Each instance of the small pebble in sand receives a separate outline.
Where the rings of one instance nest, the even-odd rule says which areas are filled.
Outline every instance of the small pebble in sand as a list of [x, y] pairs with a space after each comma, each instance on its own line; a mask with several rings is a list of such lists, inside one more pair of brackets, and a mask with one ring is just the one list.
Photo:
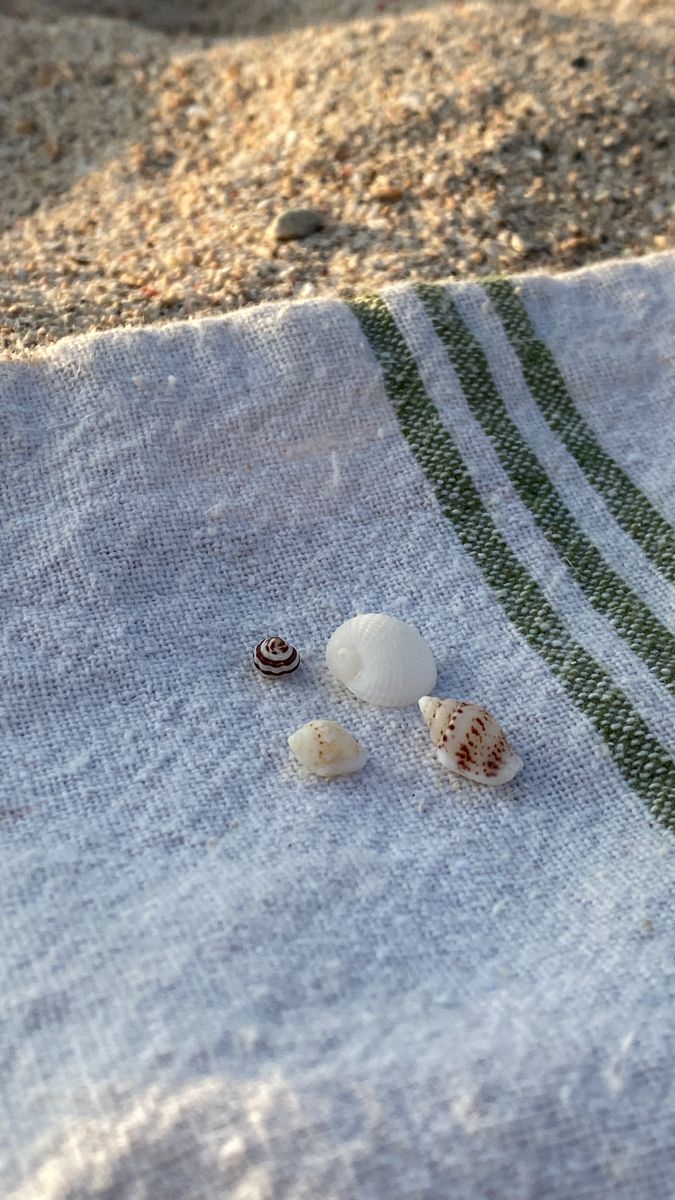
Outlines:
[[298, 208], [289, 210], [278, 215], [273, 223], [271, 231], [274, 238], [279, 241], [296, 240], [305, 238], [323, 229], [325, 225], [325, 217], [319, 210], [312, 208]]
[[371, 194], [372, 198], [382, 203], [394, 203], [402, 199], [404, 195], [404, 190], [401, 186], [382, 180], [377, 180]]

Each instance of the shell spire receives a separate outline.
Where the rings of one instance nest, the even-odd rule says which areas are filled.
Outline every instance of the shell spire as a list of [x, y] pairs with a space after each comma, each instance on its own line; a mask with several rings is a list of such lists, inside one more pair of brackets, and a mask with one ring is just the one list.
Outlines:
[[511, 747], [501, 726], [488, 710], [472, 702], [428, 696], [424, 696], [418, 701], [421, 714], [429, 729], [432, 744], [436, 747], [438, 760], [456, 774], [485, 785], [494, 787], [509, 782], [523, 768], [523, 762]]

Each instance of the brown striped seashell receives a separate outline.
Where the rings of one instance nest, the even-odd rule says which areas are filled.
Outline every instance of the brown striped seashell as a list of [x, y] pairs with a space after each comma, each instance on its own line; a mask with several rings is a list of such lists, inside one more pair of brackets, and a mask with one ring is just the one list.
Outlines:
[[510, 746], [502, 728], [493, 716], [484, 708], [471, 702], [425, 696], [418, 701], [423, 719], [429, 728], [432, 743], [437, 749], [437, 759], [456, 774], [488, 786], [498, 786], [510, 781], [522, 768], [523, 762]]
[[298, 651], [278, 635], [264, 640], [257, 645], [253, 654], [254, 666], [263, 674], [269, 676], [278, 676], [295, 671], [300, 664], [300, 656]]

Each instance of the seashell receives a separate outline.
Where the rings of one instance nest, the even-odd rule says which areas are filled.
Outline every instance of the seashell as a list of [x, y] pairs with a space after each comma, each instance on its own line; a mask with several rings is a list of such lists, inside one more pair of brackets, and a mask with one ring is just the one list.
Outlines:
[[444, 700], [426, 695], [419, 700], [419, 707], [423, 718], [429, 728], [432, 743], [437, 749], [438, 760], [456, 774], [489, 786], [497, 786], [510, 781], [522, 768], [523, 762], [510, 746], [503, 730], [496, 720], [485, 708], [470, 702], [448, 699]]
[[295, 671], [300, 664], [300, 656], [297, 650], [277, 635], [259, 642], [253, 653], [254, 666], [263, 674], [270, 676], [278, 676]]
[[341, 625], [331, 636], [326, 646], [326, 664], [332, 675], [346, 685], [355, 696], [369, 703], [384, 707], [403, 707], [413, 703], [436, 685], [436, 668], [430, 648], [414, 627], [389, 615], [382, 613], [365, 613], [352, 618]]
[[330, 777], [353, 773], [361, 769], [367, 760], [367, 753], [357, 740], [343, 727], [334, 721], [318, 719], [308, 722], [288, 737], [288, 744], [292, 752], [299, 762], [310, 771], [320, 776]]

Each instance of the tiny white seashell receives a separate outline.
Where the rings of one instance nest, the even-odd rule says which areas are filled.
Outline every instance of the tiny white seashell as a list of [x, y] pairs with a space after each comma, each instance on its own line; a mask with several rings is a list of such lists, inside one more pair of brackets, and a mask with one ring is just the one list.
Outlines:
[[343, 727], [334, 721], [319, 719], [308, 722], [288, 737], [288, 744], [292, 752], [301, 765], [319, 776], [330, 777], [353, 773], [361, 769], [367, 760], [367, 753], [357, 740]]
[[262, 640], [256, 647], [253, 654], [254, 666], [263, 674], [270, 676], [277, 676], [295, 671], [299, 665], [300, 659], [298, 651], [279, 636]]
[[356, 697], [372, 704], [384, 707], [404, 707], [419, 700], [420, 696], [430, 691], [436, 683], [436, 669], [431, 649], [414, 627], [385, 613], [365, 613], [352, 618], [341, 625], [331, 636], [326, 646], [326, 663], [331, 674], [345, 685]]
[[484, 785], [497, 786], [508, 782], [523, 768], [523, 762], [510, 746], [503, 729], [489, 711], [475, 703], [450, 699], [445, 700], [427, 695], [418, 700], [423, 719], [429, 728], [432, 743], [437, 749], [437, 760], [457, 774]]

